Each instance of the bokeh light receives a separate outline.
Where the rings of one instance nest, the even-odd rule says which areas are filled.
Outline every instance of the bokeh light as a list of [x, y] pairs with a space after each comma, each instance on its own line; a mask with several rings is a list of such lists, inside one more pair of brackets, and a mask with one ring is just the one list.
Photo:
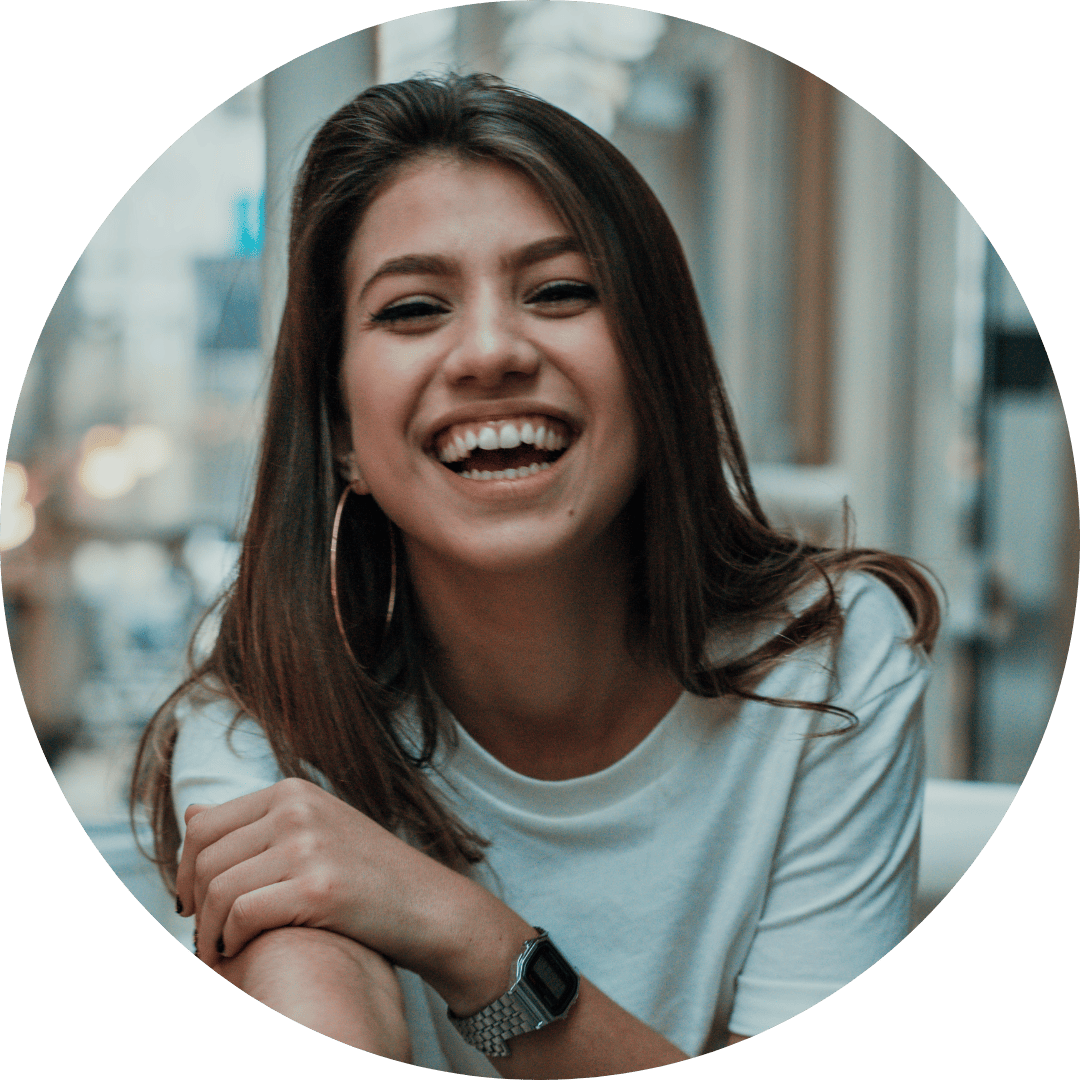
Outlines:
[[172, 444], [167, 433], [160, 428], [146, 424], [136, 424], [125, 431], [113, 425], [98, 425], [91, 429], [83, 439], [83, 456], [77, 471], [79, 485], [92, 497], [103, 500], [118, 498], [132, 490], [139, 479], [153, 475], [165, 468], [173, 456]]
[[35, 509], [27, 500], [28, 486], [28, 477], [25, 467], [17, 461], [7, 461], [5, 465], [0, 512], [0, 550], [5, 551], [10, 550], [24, 543], [33, 534], [35, 526]]

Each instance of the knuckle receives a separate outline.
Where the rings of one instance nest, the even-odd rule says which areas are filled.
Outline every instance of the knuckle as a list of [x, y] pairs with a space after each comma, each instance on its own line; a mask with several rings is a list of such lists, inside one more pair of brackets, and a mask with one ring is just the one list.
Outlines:
[[337, 879], [335, 874], [326, 867], [317, 867], [307, 873], [300, 884], [300, 891], [304, 901], [312, 906], [320, 907], [327, 901], [333, 897], [337, 890]]
[[300, 862], [307, 862], [317, 854], [319, 847], [317, 835], [306, 829], [295, 834], [292, 838], [289, 846], [291, 855], [294, 860]]
[[226, 884], [220, 875], [212, 879], [209, 883], [206, 889], [204, 901], [204, 906], [209, 906], [216, 907], [221, 903], [225, 895]]
[[205, 826], [201, 819], [203, 815], [195, 814], [187, 824], [185, 830], [185, 838], [184, 843], [186, 847], [191, 848], [202, 847], [202, 841], [205, 831]]
[[242, 936], [254, 926], [258, 924], [259, 904], [258, 898], [253, 894], [249, 893], [240, 896], [233, 903], [228, 919]]
[[283, 805], [280, 812], [285, 826], [293, 830], [299, 830], [307, 828], [313, 821], [313, 809], [302, 795], [299, 795]]
[[277, 794], [290, 798], [292, 798], [303, 795], [310, 786], [307, 782], [298, 777], [287, 777], [280, 781], [275, 786], [275, 790]]
[[197, 881], [203, 881], [209, 874], [210, 869], [209, 865], [210, 861], [207, 850], [202, 850], [194, 861], [194, 876]]

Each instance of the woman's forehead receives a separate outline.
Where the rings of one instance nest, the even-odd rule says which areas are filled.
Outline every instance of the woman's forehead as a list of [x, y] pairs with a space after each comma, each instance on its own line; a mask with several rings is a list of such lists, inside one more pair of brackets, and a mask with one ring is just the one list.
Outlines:
[[373, 200], [359, 222], [350, 245], [346, 269], [350, 287], [360, 285], [387, 260], [409, 256], [474, 254], [486, 249], [524, 247], [542, 240], [573, 236], [560, 215], [530, 178], [517, 168], [497, 161], [472, 161], [450, 156], [427, 157], [406, 166]]

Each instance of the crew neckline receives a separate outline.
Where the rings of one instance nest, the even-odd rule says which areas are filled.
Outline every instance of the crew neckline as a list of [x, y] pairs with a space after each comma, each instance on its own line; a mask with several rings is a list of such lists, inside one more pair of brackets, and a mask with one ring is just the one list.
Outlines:
[[597, 772], [565, 780], [539, 780], [514, 771], [486, 750], [448, 713], [457, 740], [440, 764], [439, 772], [462, 794], [467, 787], [471, 798], [480, 798], [513, 806], [518, 810], [550, 818], [568, 817], [596, 811], [630, 797], [662, 777], [684, 758], [687, 745], [697, 745], [706, 732], [715, 728], [719, 700], [700, 698], [684, 690], [645, 738], [619, 760]]

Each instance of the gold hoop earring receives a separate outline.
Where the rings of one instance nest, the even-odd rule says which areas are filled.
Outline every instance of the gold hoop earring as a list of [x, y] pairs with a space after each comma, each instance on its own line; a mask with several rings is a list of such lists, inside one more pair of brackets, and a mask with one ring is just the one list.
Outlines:
[[[329, 561], [331, 598], [337, 626], [351, 659], [358, 663], [348, 640], [340, 610], [337, 582], [337, 547], [340, 525], [345, 502], [352, 488], [346, 485], [338, 501], [333, 521]], [[390, 626], [395, 608], [397, 585], [397, 570], [396, 547], [392, 524], [388, 521], [390, 537], [391, 575], [391, 583], [386, 614], [383, 628], [384, 632]]]

